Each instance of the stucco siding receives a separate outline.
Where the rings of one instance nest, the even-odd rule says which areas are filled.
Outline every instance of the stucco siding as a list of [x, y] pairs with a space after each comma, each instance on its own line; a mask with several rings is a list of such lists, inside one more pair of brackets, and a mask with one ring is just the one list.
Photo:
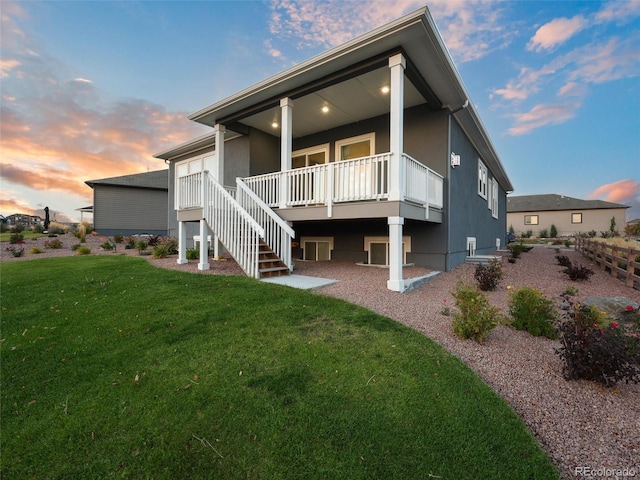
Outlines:
[[[460, 156], [460, 165], [450, 169], [449, 180], [450, 193], [449, 197], [450, 203], [447, 212], [449, 218], [450, 246], [449, 269], [460, 263], [464, 262], [467, 254], [467, 237], [476, 237], [476, 254], [490, 254], [496, 250], [496, 241], [500, 238], [500, 244], [504, 246], [506, 229], [506, 193], [502, 187], [498, 186], [498, 219], [493, 217], [488, 201], [478, 194], [478, 163], [479, 155], [455, 120], [451, 120], [451, 151]], [[493, 174], [489, 169], [488, 178], [494, 178]]]

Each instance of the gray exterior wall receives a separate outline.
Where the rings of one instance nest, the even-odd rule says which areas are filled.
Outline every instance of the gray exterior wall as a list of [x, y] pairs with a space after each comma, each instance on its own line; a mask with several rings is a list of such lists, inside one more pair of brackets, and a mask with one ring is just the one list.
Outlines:
[[[506, 223], [506, 193], [503, 188], [499, 186], [498, 199], [498, 218], [493, 218], [487, 200], [478, 194], [478, 153], [456, 121], [452, 117], [451, 122], [451, 150], [461, 157], [461, 165], [454, 168], [449, 167], [449, 199], [447, 211], [449, 230], [449, 249], [448, 270], [458, 264], [464, 262], [467, 254], [467, 237], [476, 237], [476, 254], [490, 254], [496, 250], [496, 239], [500, 239], [501, 245], [505, 245]], [[493, 173], [489, 169], [488, 177], [493, 178]]]
[[157, 235], [167, 235], [168, 231], [167, 225], [168, 211], [168, 191], [121, 187], [95, 184], [94, 189], [94, 228], [99, 234], [106, 235], [122, 234], [127, 235], [146, 233]]

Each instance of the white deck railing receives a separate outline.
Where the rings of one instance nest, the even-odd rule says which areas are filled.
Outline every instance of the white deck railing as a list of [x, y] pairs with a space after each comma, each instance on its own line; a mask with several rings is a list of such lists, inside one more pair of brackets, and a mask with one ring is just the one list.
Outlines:
[[184, 210], [192, 208], [197, 208], [201, 207], [202, 195], [202, 176], [201, 172], [178, 178], [174, 201], [176, 210]]
[[291, 244], [295, 235], [295, 231], [264, 202], [244, 183], [242, 179], [237, 178], [237, 188], [236, 199], [239, 205], [263, 228], [264, 232], [263, 236], [264, 240], [285, 265], [292, 271], [293, 266], [291, 255]]
[[[390, 152], [368, 157], [302, 168], [245, 178], [243, 182], [269, 207], [280, 207], [280, 182], [287, 182], [289, 194], [285, 205], [289, 207], [294, 206], [325, 205], [330, 206], [335, 203], [366, 200], [379, 200], [388, 198], [389, 186], [389, 170]], [[439, 209], [443, 208], [443, 177], [408, 155], [403, 155], [405, 176], [404, 187], [406, 200]]]
[[403, 159], [405, 163], [405, 199], [411, 201], [422, 204], [441, 209], [443, 206], [443, 177], [408, 155], [403, 154]]
[[265, 231], [238, 203], [229, 192], [206, 172], [199, 174], [205, 177], [206, 187], [202, 203], [207, 206], [204, 210], [204, 216], [211, 229], [248, 276], [259, 279], [259, 252], [260, 238], [264, 237]]

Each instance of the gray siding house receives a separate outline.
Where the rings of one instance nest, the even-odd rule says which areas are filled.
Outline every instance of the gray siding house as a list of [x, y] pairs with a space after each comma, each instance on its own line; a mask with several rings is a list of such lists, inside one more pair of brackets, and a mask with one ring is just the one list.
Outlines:
[[507, 202], [507, 224], [517, 235], [530, 230], [534, 236], [538, 236], [541, 230], [550, 230], [551, 225], [555, 225], [559, 236], [567, 236], [595, 231], [599, 234], [610, 230], [611, 219], [615, 219], [615, 230], [623, 233], [626, 223], [626, 210], [630, 206], [599, 200], [587, 200], [574, 198], [556, 194], [540, 194], [542, 195], [509, 196]]
[[117, 234], [130, 235], [137, 234], [168, 235], [168, 185], [169, 173], [167, 169], [158, 171], [88, 181], [84, 182], [93, 189], [93, 222], [94, 230], [103, 235], [113, 235]]
[[[427, 8], [423, 8], [285, 71], [190, 115], [189, 119], [211, 127], [213, 132], [155, 155], [169, 163], [170, 234], [179, 236], [179, 263], [186, 262], [184, 251], [193, 236], [213, 238], [213, 247], [224, 246], [250, 275], [258, 278], [290, 271], [296, 258], [308, 261], [339, 259], [389, 267], [388, 289], [404, 292], [403, 265], [413, 264], [447, 272], [465, 260], [469, 253], [490, 254], [503, 242], [506, 229], [506, 195], [513, 187]], [[210, 268], [203, 242], [199, 269]]]

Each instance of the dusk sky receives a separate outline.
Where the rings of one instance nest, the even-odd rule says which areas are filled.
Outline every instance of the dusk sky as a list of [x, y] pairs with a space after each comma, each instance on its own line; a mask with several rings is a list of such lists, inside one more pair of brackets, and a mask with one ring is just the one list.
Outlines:
[[[186, 119], [187, 115], [313, 56], [425, 5], [425, 0], [302, 2], [282, 0], [259, 2], [237, 1], [75, 1], [19, 2], [0, 0], [1, 25], [0, 214], [27, 213], [44, 216], [45, 205], [59, 221], [80, 221], [78, 208], [92, 205], [92, 191], [85, 181], [167, 168], [152, 155], [210, 130]], [[628, 205], [627, 219], [640, 218], [640, 1], [492, 1], [440, 0], [427, 3], [463, 80], [515, 188], [514, 195], [554, 193], [585, 199], [600, 199]]]

